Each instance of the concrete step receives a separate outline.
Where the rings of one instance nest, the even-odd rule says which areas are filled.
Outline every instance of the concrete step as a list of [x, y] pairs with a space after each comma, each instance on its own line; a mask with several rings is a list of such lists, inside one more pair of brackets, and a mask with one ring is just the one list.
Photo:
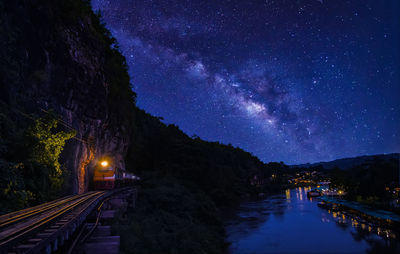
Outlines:
[[92, 235], [92, 237], [99, 237], [110, 236], [111, 234], [111, 226], [97, 226]]
[[103, 220], [112, 220], [114, 218], [116, 211], [117, 210], [104, 210], [106, 211], [102, 211], [100, 219]]
[[106, 243], [118, 242], [119, 244], [120, 240], [120, 236], [104, 236], [100, 237], [90, 237], [90, 240], [89, 238], [88, 243], [94, 243], [97, 242], [95, 243], [108, 242]]
[[121, 198], [115, 198], [111, 199], [108, 201], [111, 206], [116, 208], [121, 207], [124, 202], [125, 204], [125, 200]]
[[85, 253], [88, 254], [118, 254], [119, 252], [120, 244], [120, 240], [119, 236], [110, 236], [108, 237], [91, 237], [89, 241], [91, 241], [85, 244], [84, 249]]

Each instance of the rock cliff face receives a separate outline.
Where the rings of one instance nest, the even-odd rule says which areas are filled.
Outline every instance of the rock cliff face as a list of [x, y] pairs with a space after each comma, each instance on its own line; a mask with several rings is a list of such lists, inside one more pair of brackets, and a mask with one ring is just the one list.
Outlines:
[[[130, 88], [127, 71], [118, 73], [117, 69], [127, 70], [123, 58], [113, 46], [114, 41], [100, 23], [99, 18], [91, 12], [89, 4], [85, 2], [62, 0], [58, 1], [6, 1], [0, 5], [6, 15], [1, 16], [2, 29], [0, 38], [2, 42], [1, 56], [9, 70], [0, 74], [2, 99], [22, 106], [26, 113], [46, 114], [47, 110], [54, 110], [62, 119], [61, 123], [64, 129], [75, 129], [77, 133], [76, 138], [68, 142], [63, 153], [62, 161], [72, 173], [73, 193], [82, 193], [88, 189], [90, 176], [97, 159], [104, 155], [113, 156], [117, 167], [125, 168], [124, 158], [127, 152], [130, 134], [129, 127], [130, 116], [126, 107], [134, 107], [134, 95]], [[14, 75], [13, 79], [8, 78]]]

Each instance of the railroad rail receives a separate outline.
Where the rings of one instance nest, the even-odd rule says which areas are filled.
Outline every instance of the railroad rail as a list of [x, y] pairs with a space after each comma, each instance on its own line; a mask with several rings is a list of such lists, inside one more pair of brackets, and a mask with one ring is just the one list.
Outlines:
[[83, 194], [65, 197], [48, 203], [0, 216], [0, 253], [14, 254], [27, 253], [44, 253], [48, 254], [58, 249], [67, 240], [68, 240], [78, 227], [85, 221], [87, 216], [105, 199], [125, 189], [117, 189], [112, 191], [98, 191], [88, 192]]

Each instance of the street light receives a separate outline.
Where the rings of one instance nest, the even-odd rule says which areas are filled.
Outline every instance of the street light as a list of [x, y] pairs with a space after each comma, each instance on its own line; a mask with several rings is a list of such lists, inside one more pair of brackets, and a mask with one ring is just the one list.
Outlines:
[[101, 162], [101, 166], [106, 167], [108, 166], [108, 161], [105, 160]]

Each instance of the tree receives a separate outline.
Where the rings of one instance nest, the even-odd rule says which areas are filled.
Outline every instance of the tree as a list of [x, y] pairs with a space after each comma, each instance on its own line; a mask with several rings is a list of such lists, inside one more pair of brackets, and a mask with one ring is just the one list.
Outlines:
[[28, 130], [28, 134], [32, 141], [31, 152], [29, 160], [31, 163], [40, 167], [47, 169], [46, 174], [50, 183], [50, 192], [58, 191], [61, 187], [63, 183], [63, 172], [60, 164], [58, 160], [62, 151], [66, 141], [72, 138], [76, 135], [76, 131], [74, 130], [68, 132], [60, 131], [56, 131], [58, 124], [58, 119], [51, 113], [44, 117], [36, 120], [34, 125]]

